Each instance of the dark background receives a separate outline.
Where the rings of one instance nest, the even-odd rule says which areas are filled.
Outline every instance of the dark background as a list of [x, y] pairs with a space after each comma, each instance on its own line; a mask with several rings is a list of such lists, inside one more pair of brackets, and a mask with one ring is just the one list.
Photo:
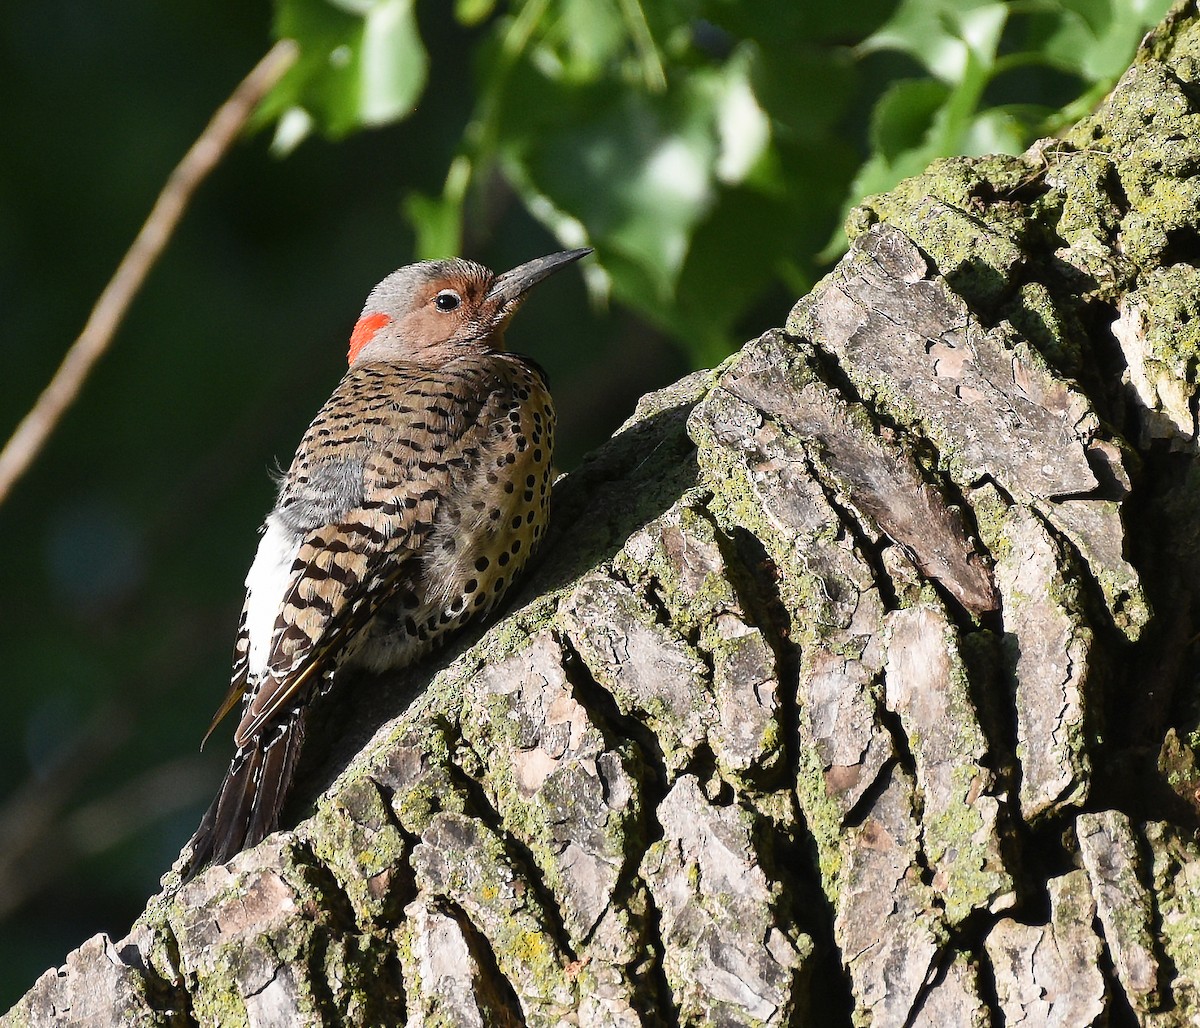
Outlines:
[[[196, 747], [224, 691], [243, 578], [273, 493], [269, 470], [288, 463], [298, 438], [343, 371], [347, 338], [370, 286], [417, 252], [402, 203], [411, 190], [437, 195], [476, 100], [476, 71], [499, 14], [466, 28], [433, 3], [418, 8], [431, 77], [412, 118], [333, 142], [314, 136], [284, 160], [269, 154], [269, 130], [243, 140], [204, 186], [107, 355], [38, 461], [0, 511], [0, 1011], [69, 950], [99, 930], [121, 937], [196, 825], [230, 755], [227, 728], [200, 755]], [[736, 5], [698, 4], [693, 33], [708, 55], [742, 39], [755, 39], [768, 69], [798, 69], [793, 95], [768, 74], [760, 100], [776, 126], [787, 219], [737, 197], [701, 226], [694, 241], [691, 301], [685, 287], [661, 302], [593, 303], [573, 270], [540, 288], [509, 331], [509, 347], [532, 355], [548, 369], [560, 414], [559, 466], [566, 471], [631, 413], [636, 398], [784, 319], [791, 303], [836, 254], [836, 230], [864, 161], [875, 160], [876, 185], [931, 156], [930, 127], [954, 87], [932, 83], [920, 60], [898, 48], [855, 48], [904, 3], [816, 4], [801, 24], [791, 3], [756, 5], [767, 27], [776, 15], [791, 34], [774, 34], [735, 15]], [[51, 376], [173, 167], [217, 106], [270, 45], [272, 9], [265, 3], [48, 0], [0, 6], [0, 436], [6, 436]], [[489, 176], [464, 230], [464, 252], [500, 270], [560, 247], [500, 176]], [[1085, 75], [1035, 61], [1014, 74], [998, 66], [978, 104], [981, 126], [988, 111], [1057, 110], [1096, 86]], [[698, 342], [686, 327], [703, 309], [700, 282], [719, 282], [762, 253], [771, 265], [717, 332]], [[1005, 32], [1003, 52], [1054, 40], [1044, 26], [1014, 22]], [[1145, 26], [1131, 23], [1102, 37], [1122, 67]], [[1100, 39], [1107, 2], [1062, 3], [1070, 19], [1083, 10]], [[1027, 117], [1012, 131], [1013, 146], [1032, 140], [1039, 121]], [[938, 146], [969, 148], [962, 131]], [[597, 260], [620, 262], [600, 238]]]

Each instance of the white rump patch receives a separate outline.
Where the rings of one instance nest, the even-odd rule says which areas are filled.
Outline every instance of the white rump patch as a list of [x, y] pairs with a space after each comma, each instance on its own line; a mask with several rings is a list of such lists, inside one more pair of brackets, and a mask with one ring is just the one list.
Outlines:
[[246, 615], [246, 627], [249, 644], [247, 665], [250, 679], [258, 678], [265, 672], [270, 653], [273, 631], [291, 579], [291, 571], [304, 535], [287, 528], [272, 515], [267, 518], [265, 530], [245, 582], [247, 592]]

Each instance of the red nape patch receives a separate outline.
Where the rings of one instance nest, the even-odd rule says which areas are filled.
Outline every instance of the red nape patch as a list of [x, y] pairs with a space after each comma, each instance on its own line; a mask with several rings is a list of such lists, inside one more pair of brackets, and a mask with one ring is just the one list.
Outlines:
[[375, 313], [364, 316], [356, 323], [350, 338], [348, 356], [348, 363], [352, 363], [360, 352], [379, 330], [391, 322], [391, 318], [387, 314]]

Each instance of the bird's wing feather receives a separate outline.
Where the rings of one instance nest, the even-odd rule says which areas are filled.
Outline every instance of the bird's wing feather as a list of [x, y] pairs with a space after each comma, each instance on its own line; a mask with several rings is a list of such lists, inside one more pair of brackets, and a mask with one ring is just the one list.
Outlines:
[[201, 751], [214, 730], [223, 719], [241, 700], [247, 690], [247, 683], [249, 639], [247, 629], [247, 620], [249, 596], [246, 597], [240, 617], [231, 672], [229, 690], [214, 716], [201, 742]]
[[[439, 506], [450, 491], [453, 478], [476, 457], [490, 425], [488, 410], [494, 389], [486, 382], [460, 380], [454, 364], [435, 372], [406, 373], [403, 368], [360, 366], [343, 381], [305, 436], [281, 493], [277, 515], [308, 521], [274, 630], [266, 672], [247, 703], [234, 739], [243, 746], [323, 673], [344, 642], [368, 621], [381, 604], [420, 575], [418, 556], [434, 528]], [[321, 427], [353, 406], [362, 425], [361, 434], [331, 443]], [[339, 490], [342, 499], [355, 501], [347, 508], [329, 498]]]

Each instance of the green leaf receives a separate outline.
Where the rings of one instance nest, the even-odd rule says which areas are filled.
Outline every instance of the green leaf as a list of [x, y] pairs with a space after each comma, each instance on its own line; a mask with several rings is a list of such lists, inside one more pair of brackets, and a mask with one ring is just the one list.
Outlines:
[[902, 0], [894, 15], [859, 46], [861, 54], [881, 50], [895, 50], [909, 54], [933, 75], [949, 85], [960, 85], [971, 72], [972, 58], [989, 66], [993, 59], [1008, 15], [1007, 6], [994, 0]]
[[496, 5], [494, 0], [455, 0], [455, 17], [462, 24], [469, 27], [482, 23], [493, 13]]
[[455, 255], [460, 251], [462, 230], [462, 206], [449, 197], [432, 197], [415, 191], [408, 194], [404, 201], [404, 211], [416, 234], [415, 247], [415, 257], [422, 260], [435, 259]]
[[960, 150], [964, 155], [977, 156], [995, 153], [1020, 154], [1028, 144], [1029, 131], [1026, 123], [1019, 118], [1016, 111], [1003, 108], [992, 108], [978, 114], [971, 122], [962, 137]]
[[875, 152], [886, 162], [894, 162], [905, 153], [925, 146], [936, 114], [947, 101], [951, 91], [941, 82], [930, 78], [899, 81], [890, 86], [876, 104], [871, 116], [870, 141]]
[[412, 111], [426, 84], [429, 60], [421, 40], [414, 12], [414, 0], [339, 0], [278, 0], [275, 31], [280, 38], [292, 38], [300, 45], [301, 57], [260, 108], [261, 119], [274, 119], [295, 108], [307, 112], [321, 131], [336, 138], [363, 127], [377, 126], [406, 117]]
[[379, 125], [407, 116], [415, 106], [427, 79], [427, 56], [421, 40], [414, 12], [414, 0], [381, 0], [371, 6], [365, 17], [359, 51], [358, 81], [359, 85], [359, 117], [363, 125]]
[[1097, 44], [1096, 29], [1088, 19], [1073, 11], [1062, 9], [1058, 3], [1048, 3], [1039, 7], [1030, 19], [1030, 36], [1025, 45], [1028, 50], [1035, 52], [1040, 60], [1051, 66], [1091, 79], [1088, 66], [1093, 63]]
[[[1111, 0], [1111, 19], [1098, 27], [1095, 44], [1086, 50], [1081, 65], [1085, 77], [1093, 82], [1112, 82], [1125, 70], [1131, 55], [1130, 40], [1136, 41], [1146, 30], [1164, 17], [1171, 6], [1171, 0]], [[1110, 6], [1102, 0], [1076, 0], [1068, 4], [1082, 13], [1090, 8]]]
[[[531, 60], [550, 78], [577, 83], [596, 82], [608, 76], [617, 66], [628, 67], [634, 76], [644, 74], [639, 65], [637, 44], [630, 31], [631, 18], [636, 21], [638, 12], [629, 12], [619, 0], [557, 0], [531, 50]], [[647, 40], [643, 22], [638, 27], [643, 48], [654, 43]], [[650, 61], [656, 61], [656, 54], [651, 54]]]
[[[539, 196], [586, 226], [590, 237], [635, 264], [660, 304], [670, 299], [694, 229], [710, 207], [714, 194], [714, 169], [719, 151], [716, 128], [716, 106], [721, 93], [716, 75], [696, 73], [678, 88], [656, 96], [624, 90], [612, 84], [573, 90], [561, 98], [569, 102], [553, 109], [510, 101], [513, 115], [525, 115], [502, 128], [504, 166], [528, 205]], [[535, 78], [525, 80], [522, 88], [536, 94], [546, 87]]]
[[760, 106], [751, 81], [754, 52], [752, 47], [742, 47], [732, 55], [715, 84], [716, 90], [714, 111], [719, 148], [714, 174], [723, 184], [736, 185], [746, 179], [769, 146], [771, 131], [769, 119]]

